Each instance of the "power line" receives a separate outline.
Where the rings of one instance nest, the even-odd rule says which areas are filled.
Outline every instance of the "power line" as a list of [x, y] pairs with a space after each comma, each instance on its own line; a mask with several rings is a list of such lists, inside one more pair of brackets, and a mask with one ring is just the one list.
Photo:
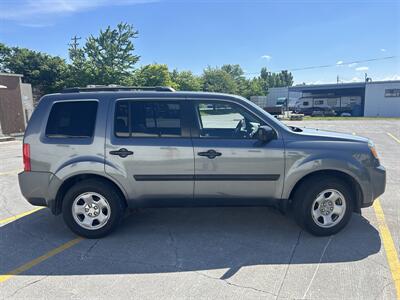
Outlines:
[[[283, 69], [281, 70], [296, 71], [309, 70], [316, 69], [333, 67], [350, 65], [353, 64], [363, 63], [367, 62], [385, 60], [397, 58], [397, 56], [386, 56], [388, 57], [374, 58], [362, 60], [359, 60], [344, 62], [333, 64], [322, 65], [312, 66], [308, 66], [296, 68], [289, 68]], [[244, 73], [247, 75], [253, 75], [260, 74], [260, 72], [253, 72], [249, 73]], [[276, 71], [272, 71], [270, 72], [274, 72]]]

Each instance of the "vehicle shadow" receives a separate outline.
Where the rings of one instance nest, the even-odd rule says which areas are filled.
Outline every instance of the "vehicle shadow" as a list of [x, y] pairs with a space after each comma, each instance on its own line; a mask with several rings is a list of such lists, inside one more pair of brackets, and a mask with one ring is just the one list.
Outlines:
[[[130, 274], [198, 271], [216, 269], [224, 269], [222, 279], [231, 278], [242, 266], [292, 264], [311, 264], [358, 261], [380, 251], [381, 243], [378, 231], [362, 216], [354, 214], [350, 224], [341, 232], [335, 236], [318, 238], [300, 230], [291, 218], [283, 216], [278, 212], [270, 208], [175, 208], [143, 209], [128, 215], [115, 233], [101, 240], [83, 240], [73, 247], [62, 252], [25, 272], [24, 275], [81, 275], [104, 274]], [[27, 262], [40, 256], [70, 240], [76, 238], [65, 226], [61, 217], [52, 215], [45, 209], [0, 227], [1, 242], [0, 247], [1, 254], [0, 274], [3, 274]]]

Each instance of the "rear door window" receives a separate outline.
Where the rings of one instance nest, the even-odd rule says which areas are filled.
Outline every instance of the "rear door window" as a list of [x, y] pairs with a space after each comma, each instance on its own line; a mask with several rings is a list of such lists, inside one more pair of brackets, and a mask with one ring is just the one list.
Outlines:
[[118, 137], [180, 137], [182, 132], [181, 127], [181, 106], [179, 102], [171, 101], [129, 101], [123, 100], [116, 103], [114, 128], [115, 134]]
[[53, 138], [79, 138], [92, 137], [94, 132], [98, 103], [97, 101], [68, 101], [64, 102], [55, 103], [52, 107], [46, 127], [46, 136]]

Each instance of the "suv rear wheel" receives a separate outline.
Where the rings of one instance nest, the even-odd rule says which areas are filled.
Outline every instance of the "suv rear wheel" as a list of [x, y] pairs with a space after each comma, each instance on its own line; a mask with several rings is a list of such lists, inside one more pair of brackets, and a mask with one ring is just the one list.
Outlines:
[[81, 236], [88, 238], [100, 238], [110, 233], [117, 227], [121, 220], [124, 212], [124, 203], [119, 194], [111, 184], [103, 180], [93, 179], [90, 179], [79, 182], [71, 187], [64, 196], [62, 209], [64, 221], [72, 231]]
[[321, 236], [331, 235], [340, 231], [350, 220], [353, 210], [353, 205], [354, 201], [353, 196], [349, 187], [345, 182], [332, 176], [314, 177], [302, 183], [295, 195], [294, 204], [294, 211], [297, 222], [301, 226], [314, 235]]

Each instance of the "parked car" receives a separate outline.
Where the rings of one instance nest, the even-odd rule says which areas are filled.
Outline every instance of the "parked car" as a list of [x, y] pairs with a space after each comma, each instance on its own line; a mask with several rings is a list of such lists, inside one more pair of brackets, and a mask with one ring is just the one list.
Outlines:
[[311, 116], [316, 117], [331, 116], [335, 116], [337, 115], [335, 111], [331, 108], [327, 107], [317, 107], [301, 108], [301, 109], [297, 107], [295, 110], [295, 113], [302, 113], [302, 114]]
[[323, 110], [317, 109], [313, 110], [312, 109], [311, 116], [314, 117], [323, 117], [324, 115], [324, 114]]
[[264, 110], [270, 114], [271, 115], [276, 116], [283, 115], [284, 113], [284, 107], [282, 105], [278, 105], [276, 106], [270, 106], [264, 107]]
[[105, 88], [72, 88], [60, 93], [47, 95], [42, 98], [32, 116], [25, 133], [23, 144], [24, 171], [19, 174], [19, 183], [23, 195], [31, 204], [49, 207], [54, 214], [62, 214], [66, 223], [73, 232], [88, 238], [104, 237], [118, 226], [127, 207], [182, 206], [257, 206], [275, 205], [283, 209], [293, 209], [298, 224], [313, 234], [321, 236], [335, 234], [349, 222], [353, 212], [360, 212], [361, 208], [371, 206], [374, 200], [385, 191], [386, 170], [380, 163], [372, 141], [365, 138], [346, 134], [287, 126], [248, 100], [234, 95], [198, 92], [177, 92], [167, 87], [145, 88], [115, 87]]

